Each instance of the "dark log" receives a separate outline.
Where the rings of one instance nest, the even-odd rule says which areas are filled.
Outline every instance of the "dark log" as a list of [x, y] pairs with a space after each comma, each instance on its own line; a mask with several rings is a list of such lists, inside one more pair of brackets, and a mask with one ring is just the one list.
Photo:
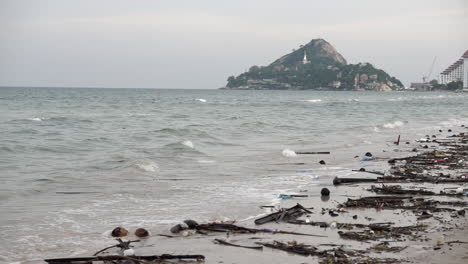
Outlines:
[[218, 244], [231, 246], [236, 247], [252, 249], [261, 250], [264, 248], [261, 246], [244, 246], [230, 243], [224, 240], [218, 239], [213, 240], [218, 243]]
[[378, 175], [382, 175], [382, 176], [386, 174], [383, 172], [375, 171], [359, 170], [353, 170], [351, 171], [358, 172], [364, 172]]
[[377, 182], [378, 180], [379, 179], [363, 178], [341, 178], [335, 177], [332, 184], [337, 185], [349, 183], [355, 183], [372, 182]]
[[330, 152], [296, 152], [296, 154], [330, 154]]
[[164, 255], [142, 256], [135, 256], [131, 257], [116, 255], [103, 256], [85, 257], [65, 258], [45, 259], [46, 262], [56, 264], [62, 263], [81, 262], [103, 261], [122, 260], [130, 260], [142, 263], [149, 263], [146, 261], [156, 261], [172, 259], [188, 259], [203, 260], [206, 258], [202, 255], [178, 255], [162, 254]]

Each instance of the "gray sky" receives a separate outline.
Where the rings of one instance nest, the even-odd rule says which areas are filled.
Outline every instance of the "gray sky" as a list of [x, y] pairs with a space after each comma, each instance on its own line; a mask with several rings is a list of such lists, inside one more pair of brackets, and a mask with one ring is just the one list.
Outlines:
[[127, 0], [0, 0], [0, 86], [120, 87], [169, 88], [218, 88], [224, 85], [228, 76], [237, 75], [254, 65], [266, 65], [283, 55], [315, 38], [323, 38], [331, 43], [350, 63], [369, 62], [402, 80], [407, 85], [412, 81], [420, 81], [422, 76], [427, 74], [433, 59], [438, 56], [432, 77], [457, 60], [468, 47], [468, 0], [340, 0], [299, 1], [269, 0], [252, 1], [195, 0], [191, 1]]

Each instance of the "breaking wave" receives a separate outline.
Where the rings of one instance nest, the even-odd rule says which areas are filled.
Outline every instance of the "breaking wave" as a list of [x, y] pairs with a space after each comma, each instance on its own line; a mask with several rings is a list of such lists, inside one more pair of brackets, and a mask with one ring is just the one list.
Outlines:
[[322, 102], [322, 100], [320, 99], [310, 99], [306, 100], [303, 100], [303, 102], [308, 102], [313, 103]]
[[193, 143], [189, 140], [184, 140], [186, 141], [181, 142], [181, 144], [193, 149], [194, 147]]
[[142, 171], [147, 172], [153, 172], [151, 173], [159, 172], [160, 169], [158, 164], [155, 162], [150, 160], [146, 160], [146, 159], [144, 160], [139, 160], [134, 162], [133, 165], [136, 168]]
[[404, 123], [400, 121], [396, 121], [392, 123], [387, 123], [382, 126], [385, 128], [387, 128], [392, 129], [398, 127], [400, 127], [404, 125]]

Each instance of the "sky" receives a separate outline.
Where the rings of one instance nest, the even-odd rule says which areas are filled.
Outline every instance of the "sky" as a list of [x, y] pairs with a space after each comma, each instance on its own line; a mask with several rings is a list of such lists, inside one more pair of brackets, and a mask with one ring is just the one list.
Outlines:
[[226, 1], [222, 0], [176, 0], [170, 1], [142, 0], [0, 0], [0, 86], [83, 87], [128, 88], [178, 88], [213, 89], [225, 86], [228, 76], [241, 74], [253, 65], [267, 65], [283, 55], [313, 39], [322, 38], [331, 43], [350, 63], [369, 62], [401, 80], [408, 87], [410, 82], [417, 82], [429, 74], [431, 66], [435, 59], [431, 79], [459, 58], [468, 48], [468, 0], [320, 0], [249, 0]]

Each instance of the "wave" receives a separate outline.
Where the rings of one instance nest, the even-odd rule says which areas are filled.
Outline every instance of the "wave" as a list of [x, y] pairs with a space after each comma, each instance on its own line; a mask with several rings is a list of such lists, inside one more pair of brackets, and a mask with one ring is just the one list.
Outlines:
[[198, 163], [207, 164], [217, 163], [215, 162], [217, 161], [212, 160], [197, 160]]
[[184, 140], [186, 141], [181, 142], [181, 144], [193, 149], [194, 149], [194, 147], [193, 142], [189, 140]]
[[178, 137], [185, 138], [191, 138], [208, 139], [219, 140], [218, 138], [204, 131], [196, 129], [190, 128], [192, 129], [186, 128], [163, 128], [158, 130], [154, 130], [153, 133], [159, 133]]
[[208, 102], [207, 101], [207, 100], [202, 98], [199, 98], [197, 99], [194, 100], [204, 103]]
[[146, 172], [150, 172], [154, 173], [159, 172], [160, 169], [158, 164], [156, 162], [146, 159], [142, 159], [144, 160], [138, 160], [133, 163], [132, 166], [142, 171]]
[[396, 121], [392, 123], [387, 123], [382, 126], [385, 128], [393, 129], [394, 128], [403, 126], [405, 124], [401, 121]]
[[314, 103], [322, 102], [322, 100], [320, 99], [310, 99], [306, 100], [302, 100], [303, 102], [307, 102]]
[[27, 120], [32, 121], [42, 121], [46, 119], [42, 117], [43, 118], [38, 117], [35, 117], [31, 118], [27, 118]]

